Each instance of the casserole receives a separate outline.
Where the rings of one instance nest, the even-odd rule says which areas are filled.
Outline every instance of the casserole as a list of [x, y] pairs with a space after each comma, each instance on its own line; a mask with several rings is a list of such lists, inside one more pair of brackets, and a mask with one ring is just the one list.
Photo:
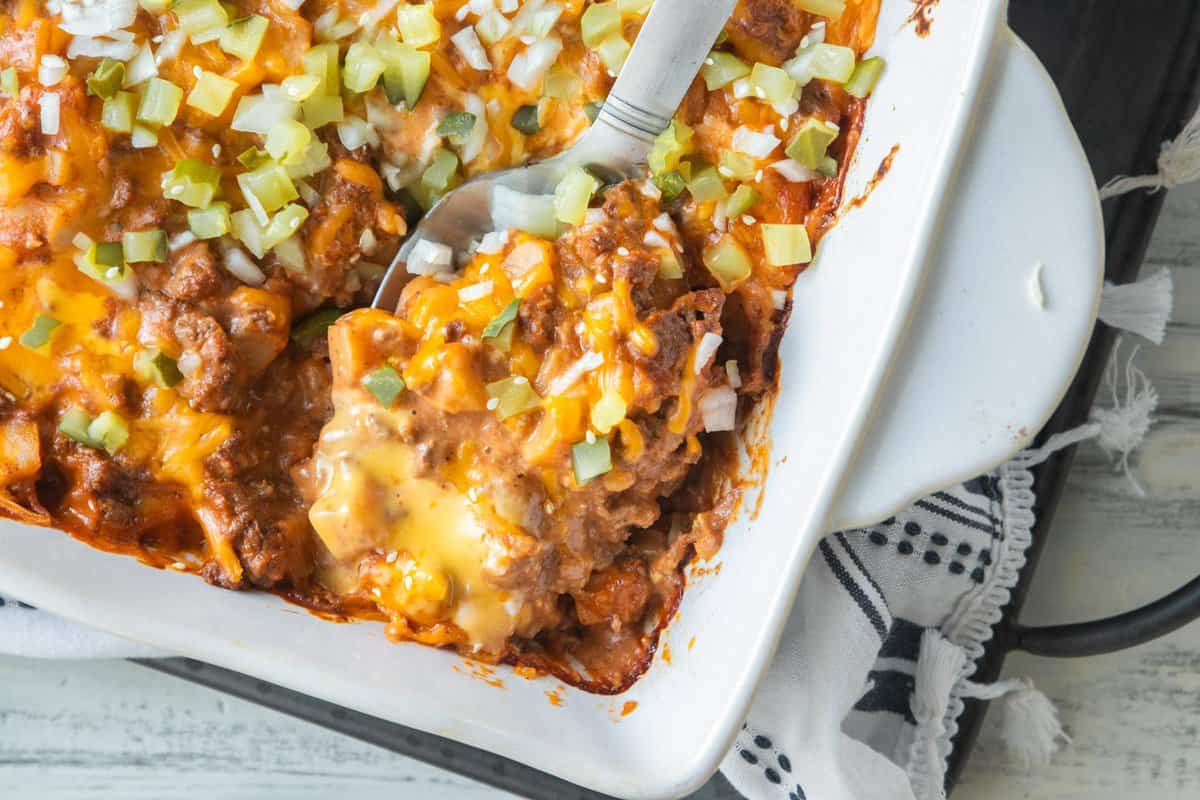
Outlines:
[[[738, 414], [774, 390], [791, 283], [812, 260], [812, 244], [833, 224], [867, 101], [884, 62], [860, 57], [872, 42], [879, 0], [675, 0], [568, 3], [533, 0], [423, 2], [311, 0], [285, 12], [261, 1], [180, 0], [168, 8], [119, 0], [90, 5], [22, 0], [0, 18], [0, 264], [0, 510], [18, 520], [61, 528], [97, 547], [200, 576], [221, 588], [268, 590], [332, 617], [386, 622], [389, 637], [457, 649], [473, 658], [552, 673], [602, 693], [620, 692], [643, 672], [682, 590], [684, 562], [716, 552], [733, 503], [730, 476]], [[675, 85], [646, 89], [661, 115], [624, 184], [605, 165], [586, 159], [538, 195], [509, 192], [474, 241], [434, 231], [466, 193], [442, 196], [460, 182], [565, 148], [600, 151], [633, 96], [624, 87], [649, 75]], [[353, 310], [382, 293], [383, 264], [399, 260], [395, 296], [374, 316]], [[692, 69], [662, 73], [686, 49]], [[683, 34], [676, 18], [690, 14], [698, 29]]]
[[[851, 183], [851, 192], [864, 188], [894, 143], [902, 154], [864, 207], [847, 216], [841, 229], [827, 240], [821, 263], [855, 264], [855, 270], [814, 270], [805, 291], [813, 303], [800, 305], [783, 349], [784, 385], [773, 433], [773, 469], [757, 520], [744, 518], [729, 532], [720, 580], [702, 580], [690, 590], [669, 635], [674, 661], [657, 664], [632, 692], [614, 702], [565, 691], [565, 709], [549, 705], [541, 694], [555, 684], [504, 676], [502, 692], [451, 667], [453, 656], [417, 648], [393, 648], [366, 626], [325, 626], [268, 597], [215, 594], [193, 580], [146, 570], [131, 562], [95, 553], [71, 541], [5, 523], [7, 549], [0, 566], [0, 585], [49, 609], [183, 653], [257, 675], [371, 713], [480, 745], [604, 791], [635, 797], [679, 794], [701, 781], [724, 752], [769, 655], [806, 560], [831, 511], [836, 519], [879, 513], [879, 508], [838, 507], [836, 497], [857, 443], [881, 436], [881, 449], [894, 440], [888, 416], [876, 417], [882, 427], [867, 434], [871, 409], [884, 397], [886, 367], [914, 310], [927, 257], [935, 252], [937, 226], [951, 186], [1002, 10], [998, 2], [940, 9], [933, 36], [920, 40], [903, 24], [906, 8], [886, 5], [877, 47], [895, 68], [879, 92]], [[890, 484], [867, 495], [885, 506], [921, 489], [889, 472]], [[943, 461], [931, 481], [945, 483], [978, 464], [961, 461], [950, 470]], [[1018, 414], [1054, 401], [1041, 396], [999, 422], [1038, 423]], [[1076, 326], [1094, 307], [1094, 290], [1071, 321]], [[1004, 457], [992, 441], [975, 462]], [[1070, 353], [1046, 368], [1052, 376], [1072, 362]], [[1026, 436], [994, 437], [1010, 451]], [[1028, 264], [1015, 258], [1022, 285]], [[1065, 178], [1078, 191], [1077, 172]], [[911, 86], [934, 87], [915, 94]]]

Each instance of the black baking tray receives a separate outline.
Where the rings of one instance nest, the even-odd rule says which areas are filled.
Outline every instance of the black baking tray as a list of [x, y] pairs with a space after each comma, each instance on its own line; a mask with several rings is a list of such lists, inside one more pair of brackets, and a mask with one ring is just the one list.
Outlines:
[[[1193, 0], [1039, 0], [1011, 0], [1010, 25], [1035, 50], [1055, 80], [1100, 183], [1115, 175], [1153, 172], [1161, 142], [1176, 135], [1195, 107], [1200, 81], [1200, 2]], [[188, 659], [139, 661], [150, 668], [192, 681], [534, 800], [595, 800], [604, 796], [486, 752], [359, 713], [243, 675]], [[1074, 452], [1066, 450], [1036, 469], [1037, 521], [1028, 562], [994, 638], [978, 665], [977, 680], [994, 681], [1015, 641], [1012, 632], [1031, 583], [1071, 466]], [[1108, 248], [1106, 275], [1116, 283], [1136, 278], [1164, 197], [1140, 193], [1110, 202], [1105, 209]], [[1102, 327], [1092, 339], [1082, 369], [1042, 436], [1070, 429], [1086, 419], [1116, 337]], [[951, 788], [967, 763], [987, 705], [970, 700], [961, 719], [947, 780]], [[719, 774], [693, 796], [699, 800], [721, 800], [739, 796]]]

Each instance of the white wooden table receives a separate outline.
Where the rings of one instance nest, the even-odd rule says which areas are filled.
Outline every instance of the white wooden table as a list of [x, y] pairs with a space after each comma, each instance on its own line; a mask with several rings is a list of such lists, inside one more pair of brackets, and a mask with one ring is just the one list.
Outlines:
[[[449, 774], [220, 694], [122, 662], [37, 662], [0, 657], [0, 798], [51, 800], [74, 798], [198, 798], [298, 800], [383, 793], [390, 798], [497, 798], [505, 795]], [[1162, 394], [1161, 418], [1134, 467], [1149, 496], [1140, 500], [1094, 445], [1082, 447], [1024, 618], [1031, 623], [1074, 621], [1126, 610], [1178, 586], [1200, 568], [1200, 186], [1174, 192], [1159, 226], [1146, 270], [1165, 264], [1175, 271], [1178, 310], [1166, 345], [1144, 348], [1139, 360]], [[1028, 675], [1057, 702], [1074, 743], [1047, 769], [1029, 776], [984, 742], [974, 755], [955, 800], [1189, 799], [1200, 796], [1200, 628], [1199, 624], [1149, 645], [1119, 655], [1061, 662], [1015, 656], [1008, 661], [1008, 675]]]

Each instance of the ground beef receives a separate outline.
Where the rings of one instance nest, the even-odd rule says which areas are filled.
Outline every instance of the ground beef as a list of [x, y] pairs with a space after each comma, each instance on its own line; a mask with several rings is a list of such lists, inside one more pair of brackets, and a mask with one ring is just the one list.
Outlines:
[[168, 261], [168, 270], [169, 277], [163, 289], [166, 294], [178, 300], [192, 303], [211, 298], [226, 290], [231, 282], [218, 268], [210, 248], [207, 242], [198, 241], [181, 248], [172, 253]]
[[647, 326], [655, 335], [659, 349], [651, 356], [642, 356], [641, 361], [654, 384], [654, 397], [668, 397], [677, 385], [691, 346], [707, 332], [720, 334], [722, 330], [722, 314], [727, 296], [717, 288], [688, 293], [681, 297], [667, 310], [653, 312], [647, 320]]
[[[244, 569], [241, 583], [266, 588], [305, 585], [311, 570], [312, 558], [306, 512], [287, 473], [280, 473], [279, 465], [261, 445], [253, 431], [237, 430], [206, 463], [203, 495], [211, 536], [215, 534], [232, 547]], [[218, 583], [229, 582], [229, 576], [214, 566], [206, 579]]]
[[55, 431], [49, 438], [45, 460], [52, 463], [58, 479], [44, 477], [40, 493], [48, 507], [60, 512], [65, 511], [93, 535], [118, 544], [137, 544], [142, 535], [178, 518], [181, 511], [182, 489], [152, 482], [148, 473], [106, 453], [78, 443]]
[[317, 190], [322, 200], [311, 210], [303, 228], [308, 268], [304, 274], [291, 276], [298, 286], [321, 301], [332, 299], [340, 305], [347, 305], [360, 287], [350, 277], [357, 263], [364, 259], [364, 233], [369, 234], [367, 241], [374, 244], [369, 248], [371, 257], [378, 257], [386, 263], [396, 248], [399, 236], [405, 232], [405, 221], [398, 209], [384, 198], [381, 180], [371, 168], [349, 157], [338, 158], [333, 168], [323, 173]]
[[615, 628], [636, 623], [641, 619], [652, 592], [645, 563], [638, 557], [628, 556], [619, 559], [610, 566], [591, 575], [585, 587], [572, 593], [577, 619], [585, 626], [606, 624]]

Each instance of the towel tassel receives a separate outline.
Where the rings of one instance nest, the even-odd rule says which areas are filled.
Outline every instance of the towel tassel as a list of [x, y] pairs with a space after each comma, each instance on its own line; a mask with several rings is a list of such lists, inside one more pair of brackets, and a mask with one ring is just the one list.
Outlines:
[[919, 800], [945, 800], [945, 765], [950, 746], [946, 739], [947, 714], [953, 690], [957, 687], [959, 697], [986, 700], [1001, 700], [1000, 734], [1007, 752], [1020, 759], [1027, 768], [1047, 765], [1063, 744], [1071, 742], [1063, 729], [1055, 705], [1027, 679], [1009, 679], [990, 684], [975, 683], [964, 677], [969, 662], [965, 650], [949, 641], [936, 629], [927, 629], [922, 636], [910, 708], [917, 723], [909, 755], [908, 772], [915, 797]]
[[1158, 170], [1157, 174], [1133, 177], [1121, 176], [1110, 181], [1100, 189], [1100, 199], [1107, 199], [1140, 189], [1147, 189], [1153, 192], [1171, 188], [1200, 179], [1200, 110], [1198, 110], [1176, 139], [1164, 143], [1157, 162]]
[[907, 771], [916, 800], [945, 800], [945, 761], [949, 749], [946, 741], [946, 718], [953, 687], [962, 679], [967, 663], [967, 656], [964, 650], [947, 640], [936, 629], [928, 629], [922, 634], [910, 707], [917, 726], [910, 748]]
[[1173, 280], [1170, 272], [1166, 267], [1131, 284], [1117, 285], [1106, 283], [1103, 289], [1099, 313], [1100, 320], [1111, 327], [1138, 334], [1158, 345], [1163, 343], [1173, 307]]
[[1051, 436], [1041, 447], [1025, 451], [1016, 459], [1027, 468], [1036, 466], [1067, 447], [1088, 440], [1095, 440], [1100, 447], [1113, 458], [1116, 469], [1123, 472], [1139, 496], [1145, 496], [1145, 491], [1137, 481], [1130, 465], [1130, 458], [1136, 449], [1141, 445], [1153, 424], [1159, 398], [1157, 391], [1142, 370], [1133, 364], [1141, 346], [1135, 346], [1125, 362], [1123, 396], [1118, 386], [1118, 367], [1121, 342], [1117, 343], [1106, 370], [1105, 383], [1110, 393], [1112, 405], [1107, 408], [1093, 407], [1089, 422], [1076, 428]]
[[984, 700], [1002, 700], [1000, 711], [1000, 735], [1006, 751], [1019, 759], [1026, 769], [1046, 767], [1063, 744], [1071, 743], [1061, 724], [1058, 711], [1052, 701], [1027, 678], [1013, 678], [990, 684], [980, 684], [969, 681], [963, 681], [960, 697]]

